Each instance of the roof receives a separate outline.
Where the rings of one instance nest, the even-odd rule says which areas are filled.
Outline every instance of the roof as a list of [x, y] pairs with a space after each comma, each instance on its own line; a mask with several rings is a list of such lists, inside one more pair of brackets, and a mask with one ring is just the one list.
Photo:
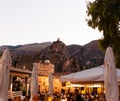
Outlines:
[[17, 76], [23, 78], [28, 77], [33, 73], [31, 71], [23, 69], [11, 67], [10, 70], [10, 75], [13, 76]]
[[11, 67], [10, 70], [10, 71], [22, 73], [27, 74], [31, 74], [32, 72], [33, 71], [23, 69], [15, 68]]

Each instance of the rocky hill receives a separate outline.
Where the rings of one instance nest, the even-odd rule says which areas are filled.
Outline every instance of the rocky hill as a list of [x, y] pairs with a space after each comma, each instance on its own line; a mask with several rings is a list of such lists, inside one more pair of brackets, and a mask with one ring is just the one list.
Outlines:
[[55, 66], [55, 72], [75, 72], [80, 70], [78, 60], [75, 58], [70, 54], [69, 53], [68, 47], [61, 41], [59, 40], [55, 41], [54, 41], [51, 46], [48, 47], [42, 50], [40, 54], [40, 60], [44, 61], [45, 60], [50, 60]]
[[83, 69], [90, 68], [103, 64], [104, 54], [104, 52], [100, 49], [99, 49], [97, 40], [91, 42], [83, 46], [77, 45], [72, 45], [66, 46], [62, 41], [58, 40], [53, 42], [37, 43], [24, 45], [12, 46], [1, 46], [0, 49], [1, 55], [4, 48], [8, 47], [11, 53], [12, 58], [13, 62], [13, 65], [17, 68], [21, 68], [24, 66], [28, 69], [32, 69], [32, 63], [37, 62], [35, 61], [39, 61], [50, 60], [55, 66], [55, 72], [75, 72]]

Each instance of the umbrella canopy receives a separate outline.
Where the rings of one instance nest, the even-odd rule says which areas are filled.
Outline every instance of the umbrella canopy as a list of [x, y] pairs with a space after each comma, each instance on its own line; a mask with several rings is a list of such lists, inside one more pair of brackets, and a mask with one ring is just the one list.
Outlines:
[[51, 72], [49, 75], [49, 94], [52, 95], [53, 95], [53, 76]]
[[[78, 72], [72, 73], [65, 75], [61, 76], [60, 78], [61, 82], [69, 82], [67, 81], [71, 82], [78, 83], [76, 82], [85, 83], [89, 83], [100, 82], [104, 82], [104, 68], [105, 70], [104, 65], [102, 65], [97, 67], [96, 67], [84, 70]], [[120, 82], [120, 69], [116, 69], [118, 77], [118, 81]]]
[[9, 81], [10, 69], [8, 68], [10, 68], [12, 63], [10, 53], [8, 49], [5, 49], [0, 60], [0, 99], [3, 101], [7, 101], [8, 93]]
[[72, 73], [65, 75], [61, 76], [61, 82], [68, 82], [66, 81], [73, 82], [82, 82], [80, 83], [84, 82], [82, 83], [87, 83], [91, 82], [89, 83], [95, 82], [99, 82], [103, 81], [103, 72], [104, 66], [102, 65], [100, 66], [89, 69], [83, 70], [78, 72]]
[[35, 62], [33, 65], [32, 74], [31, 87], [31, 99], [34, 95], [38, 95], [38, 71], [37, 64]]
[[104, 73], [104, 80], [106, 92], [105, 95], [106, 93], [106, 101], [119, 101], [119, 91], [118, 80], [116, 68], [115, 60], [112, 48], [109, 46], [106, 50], [104, 61], [104, 68], [105, 66]]

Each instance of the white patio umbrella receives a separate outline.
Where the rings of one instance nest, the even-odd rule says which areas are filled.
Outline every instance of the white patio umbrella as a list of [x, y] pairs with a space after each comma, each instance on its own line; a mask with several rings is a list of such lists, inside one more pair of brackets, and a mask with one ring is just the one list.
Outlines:
[[106, 50], [104, 61], [104, 68], [105, 66], [104, 73], [104, 79], [106, 94], [105, 92], [106, 97], [106, 101], [119, 101], [119, 92], [118, 81], [116, 69], [116, 65], [114, 56], [112, 48], [109, 46]]
[[9, 82], [10, 68], [12, 63], [10, 53], [8, 49], [5, 49], [0, 60], [0, 100], [3, 101], [7, 101], [8, 93]]
[[34, 95], [38, 95], [38, 68], [36, 63], [33, 64], [32, 74], [31, 87], [31, 101], [32, 99], [32, 98]]
[[49, 75], [49, 93], [52, 97], [53, 95], [53, 76], [51, 72]]

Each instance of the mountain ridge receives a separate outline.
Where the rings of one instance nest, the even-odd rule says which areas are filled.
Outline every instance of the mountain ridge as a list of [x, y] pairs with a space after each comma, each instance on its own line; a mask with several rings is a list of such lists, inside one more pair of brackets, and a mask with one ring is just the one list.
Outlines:
[[0, 46], [0, 50], [1, 54], [5, 48], [9, 48], [13, 62], [13, 65], [17, 68], [21, 68], [24, 66], [26, 66], [27, 69], [32, 69], [32, 63], [37, 62], [41, 60], [43, 61], [46, 59], [50, 59], [51, 63], [55, 64], [55, 71], [58, 72], [74, 72], [88, 68], [91, 68], [95, 66], [99, 66], [99, 65], [103, 64], [104, 55], [104, 51], [100, 50], [98, 46], [98, 40], [94, 40], [87, 44], [83, 45], [73, 44], [69, 45], [65, 45], [65, 43], [59, 40], [51, 42], [36, 43], [21, 45], [12, 46], [8, 45], [8, 46], [6, 45]]

